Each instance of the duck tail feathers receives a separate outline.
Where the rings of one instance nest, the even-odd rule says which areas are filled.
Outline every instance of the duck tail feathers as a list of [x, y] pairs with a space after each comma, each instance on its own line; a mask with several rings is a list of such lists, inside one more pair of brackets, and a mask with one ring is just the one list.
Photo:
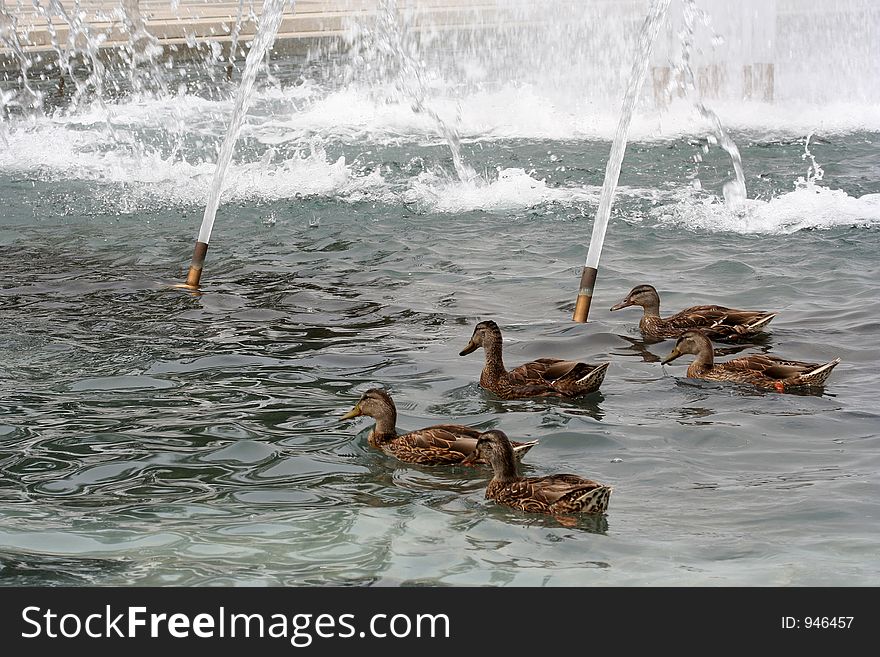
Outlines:
[[605, 513], [607, 510], [612, 489], [611, 487], [602, 485], [594, 488], [586, 492], [575, 500], [583, 513]]
[[759, 317], [753, 321], [747, 324], [748, 328], [753, 331], [757, 330], [765, 326], [773, 319], [777, 316], [777, 313], [773, 313], [765, 315]]
[[583, 386], [590, 385], [590, 387], [599, 387], [603, 381], [608, 368], [610, 364], [606, 362], [598, 365], [587, 374], [576, 381], [576, 385]]
[[514, 454], [523, 454], [527, 453], [530, 449], [539, 444], [539, 440], [534, 440], [530, 441], [526, 441], [519, 445], [513, 447]]
[[829, 377], [833, 369], [841, 362], [841, 358], [837, 358], [832, 361], [826, 363], [808, 372], [800, 377], [803, 382], [812, 385], [822, 385]]

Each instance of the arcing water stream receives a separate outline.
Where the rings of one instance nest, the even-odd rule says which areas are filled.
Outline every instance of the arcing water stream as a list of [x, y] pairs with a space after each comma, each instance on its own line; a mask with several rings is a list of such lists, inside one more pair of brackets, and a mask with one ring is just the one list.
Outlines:
[[633, 113], [645, 79], [653, 46], [669, 6], [669, 0], [653, 0], [646, 18], [639, 33], [637, 49], [625, 95], [622, 104], [618, 126], [613, 139], [607, 164], [597, 212], [594, 221], [590, 245], [580, 283], [574, 314], [574, 321], [586, 322], [594, 289], [598, 265], [610, 215], [615, 192], [626, 147], [629, 129]]
[[283, 9], [289, 0], [264, 0], [259, 27], [248, 54], [225, 137], [218, 155], [217, 163], [197, 240], [192, 263], [186, 284], [193, 287], [198, 285], [205, 256], [226, 176], [245, 116], [250, 105], [253, 86], [259, 69], [268, 50], [274, 41], [281, 19]]

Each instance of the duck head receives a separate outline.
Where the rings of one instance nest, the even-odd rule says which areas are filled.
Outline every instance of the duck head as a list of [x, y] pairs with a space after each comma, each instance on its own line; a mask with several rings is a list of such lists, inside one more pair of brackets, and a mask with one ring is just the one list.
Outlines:
[[378, 419], [385, 417], [392, 417], [396, 416], [396, 409], [393, 401], [389, 394], [384, 390], [379, 388], [373, 388], [364, 392], [357, 404], [347, 413], [341, 418], [344, 420], [362, 416], [366, 416]]
[[510, 478], [516, 476], [516, 463], [511, 444], [506, 434], [499, 430], [490, 430], [480, 434], [473, 452], [461, 462], [461, 465], [473, 465], [480, 461], [488, 462], [492, 467], [495, 475]]
[[633, 288], [623, 300], [610, 308], [611, 312], [631, 306], [641, 306], [644, 308], [655, 308], [659, 311], [660, 298], [656, 290], [652, 285], [643, 284]]
[[491, 340], [500, 342], [501, 336], [500, 328], [494, 321], [488, 320], [477, 324], [470, 340], [465, 348], [461, 350], [459, 355], [463, 356], [471, 353], [477, 349], [484, 346]]
[[689, 330], [684, 333], [678, 338], [672, 351], [666, 358], [661, 361], [661, 364], [666, 364], [674, 360], [684, 354], [702, 355], [708, 353], [710, 356], [713, 352], [713, 348], [710, 340], [704, 333], [698, 330]]

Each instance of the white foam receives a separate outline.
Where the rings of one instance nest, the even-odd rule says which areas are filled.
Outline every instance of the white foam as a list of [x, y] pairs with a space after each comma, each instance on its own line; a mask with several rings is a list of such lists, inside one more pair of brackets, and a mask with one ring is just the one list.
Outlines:
[[[727, 130], [747, 133], [761, 139], [792, 137], [803, 137], [812, 132], [824, 135], [846, 134], [855, 132], [880, 130], [880, 105], [868, 103], [838, 102], [820, 105], [810, 105], [798, 102], [772, 103], [753, 101], [730, 102], [710, 101], [706, 103], [718, 115]], [[635, 138], [649, 141], [653, 138], [669, 138], [704, 135], [712, 132], [709, 125], [690, 103], [679, 99], [658, 115], [655, 130], [650, 133], [650, 125], [643, 116]]]
[[[105, 127], [92, 130], [69, 130], [64, 124], [50, 123], [28, 131], [18, 130], [9, 136], [9, 148], [0, 152], [0, 170], [32, 173], [45, 180], [81, 180], [99, 183], [95, 193], [104, 204], [124, 213], [158, 207], [205, 204], [214, 171], [214, 163], [200, 158], [193, 164], [175, 154], [165, 155], [159, 151], [136, 144], [115, 144], [115, 148], [105, 149], [110, 136]], [[275, 157], [271, 149], [257, 162], [237, 163], [231, 166], [222, 198], [224, 202], [254, 199], [270, 200], [316, 195], [342, 198], [349, 201], [365, 199], [393, 202], [389, 187], [377, 170], [357, 175], [343, 157], [330, 159], [317, 141], [283, 159]]]
[[[619, 102], [606, 103], [538, 88], [533, 85], [512, 83], [470, 92], [461, 96], [441, 93], [427, 101], [428, 106], [467, 139], [485, 139], [610, 140], [616, 131], [619, 115]], [[330, 91], [321, 90], [312, 84], [290, 89], [276, 89], [271, 97], [291, 108], [276, 119], [270, 139], [277, 139], [279, 132], [286, 133], [288, 140], [316, 133], [345, 140], [365, 139], [381, 142], [407, 137], [417, 140], [440, 134], [436, 124], [426, 113], [418, 113], [390, 87], [363, 89], [351, 87]], [[816, 106], [792, 102], [779, 103], [718, 101], [709, 103], [727, 129], [763, 136], [803, 136], [813, 131], [828, 135], [880, 130], [880, 105], [873, 103], [839, 102]], [[713, 131], [705, 119], [687, 100], [678, 100], [660, 111], [645, 101], [637, 107], [630, 130], [630, 141], [648, 142], [690, 136], [702, 136]]]
[[[315, 135], [348, 143], [368, 141], [379, 144], [437, 139], [441, 133], [435, 121], [425, 112], [418, 113], [390, 87], [326, 89], [309, 82], [295, 86], [266, 88], [256, 94], [242, 134], [269, 146], [310, 140]], [[617, 127], [619, 108], [613, 103], [598, 103], [525, 84], [512, 83], [467, 93], [461, 97], [439, 93], [426, 104], [468, 140], [519, 139], [576, 140], [584, 139], [611, 140]], [[26, 151], [40, 148], [39, 133], [64, 128], [70, 131], [69, 140], [77, 141], [83, 137], [75, 133], [92, 130], [101, 133], [104, 149], [113, 148], [114, 143], [134, 134], [154, 131], [171, 137], [222, 138], [231, 108], [230, 101], [212, 101], [189, 95], [156, 98], [137, 98], [90, 108], [77, 114], [37, 118], [27, 127], [13, 124], [7, 136], [12, 142], [5, 158], [0, 154], [0, 167], [8, 168], [11, 160], [27, 161], [34, 156]], [[880, 130], [880, 104], [835, 103], [821, 106], [751, 102], [724, 103], [720, 101], [711, 105], [728, 130], [745, 131], [754, 136], [804, 136], [812, 131], [827, 136], [839, 133]], [[691, 136], [700, 137], [712, 131], [704, 118], [684, 99], [661, 111], [641, 104], [634, 115], [629, 141], [646, 142]], [[106, 132], [111, 123], [118, 134]], [[54, 132], [53, 137], [64, 139], [60, 132]], [[35, 137], [34, 143], [28, 143], [27, 136]]]
[[653, 209], [649, 214], [660, 223], [713, 232], [734, 232], [744, 234], [783, 234], [805, 229], [826, 229], [842, 226], [880, 227], [880, 194], [867, 194], [860, 197], [853, 197], [838, 189], [832, 189], [812, 183], [800, 183], [795, 190], [765, 201], [750, 199], [735, 208], [716, 197], [699, 196], [691, 190], [680, 192], [678, 201]]
[[[599, 199], [597, 186], [556, 186], [522, 168], [500, 168], [463, 183], [433, 169], [403, 180], [388, 180], [377, 166], [364, 170], [341, 158], [330, 158], [321, 146], [328, 141], [361, 144], [440, 141], [435, 121], [401, 102], [389, 102], [384, 89], [365, 94], [352, 88], [330, 92], [308, 82], [297, 86], [267, 88], [258, 93], [242, 134], [254, 144], [232, 164], [222, 202], [256, 199], [272, 200], [317, 195], [344, 200], [412, 204], [426, 212], [459, 213], [475, 210], [503, 212], [548, 205], [592, 205]], [[45, 116], [9, 126], [6, 148], [0, 149], [0, 172], [21, 172], [47, 180], [81, 180], [99, 182], [95, 193], [106, 206], [128, 213], [148, 208], [204, 204], [214, 169], [212, 150], [224, 133], [231, 103], [184, 96], [160, 98], [136, 98], [70, 115]], [[715, 198], [693, 190], [675, 191], [671, 200], [667, 191], [618, 188], [618, 195], [645, 196], [660, 204], [651, 214], [660, 221], [697, 229], [768, 233], [847, 225], [875, 225], [880, 215], [875, 194], [854, 198], [841, 191], [812, 183], [767, 201], [749, 200], [737, 211]], [[432, 108], [473, 139], [488, 140], [503, 138], [555, 139], [609, 138], [618, 120], [613, 112], [570, 107], [527, 85], [506, 85], [473, 93], [462, 104], [450, 97], [437, 99]], [[819, 125], [824, 136], [834, 127], [854, 130], [880, 123], [880, 107], [864, 108], [840, 106], [828, 116], [821, 108], [803, 108], [791, 115], [783, 106], [764, 105], [756, 115], [753, 104], [717, 108], [729, 117], [728, 127], [807, 133]], [[677, 134], [699, 135], [706, 127], [690, 105], [679, 100], [664, 114], [644, 112], [633, 123], [633, 140], [665, 139]]]
[[597, 203], [600, 187], [549, 187], [544, 179], [536, 179], [522, 168], [507, 168], [499, 170], [493, 179], [481, 177], [465, 182], [451, 179], [447, 176], [431, 172], [424, 172], [415, 178], [402, 196], [405, 202], [414, 204], [422, 210], [440, 213], [458, 213], [476, 210], [491, 212], [504, 212], [554, 203], [569, 205], [580, 202]]

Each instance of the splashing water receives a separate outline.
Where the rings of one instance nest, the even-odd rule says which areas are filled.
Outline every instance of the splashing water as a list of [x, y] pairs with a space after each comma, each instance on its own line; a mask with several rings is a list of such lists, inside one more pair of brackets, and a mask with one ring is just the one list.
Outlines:
[[[713, 132], [709, 139], [709, 143], [716, 143], [730, 156], [735, 175], [734, 179], [726, 182], [723, 186], [723, 195], [726, 203], [733, 208], [741, 205], [747, 199], [747, 193], [741, 155], [736, 144], [727, 131], [717, 113], [707, 106], [703, 100], [696, 97], [696, 82], [691, 62], [694, 46], [695, 23], [698, 18], [708, 27], [709, 23], [708, 15], [697, 7], [695, 0], [684, 0], [683, 9], [684, 26], [679, 35], [681, 42], [681, 62], [676, 68], [678, 88], [692, 100], [695, 108], [701, 117], [708, 122]], [[670, 95], [670, 87], [677, 82], [673, 79], [666, 91], [666, 96]]]
[[397, 6], [397, 0], [380, 0], [378, 10], [375, 32], [358, 35], [359, 48], [373, 49], [371, 56], [385, 57], [388, 61], [383, 66], [395, 73], [394, 85], [399, 95], [409, 103], [413, 112], [422, 113], [430, 117], [439, 132], [448, 144], [456, 174], [463, 183], [478, 178], [475, 170], [464, 162], [461, 152], [461, 137], [457, 129], [441, 117], [428, 100], [428, 89], [425, 66], [418, 53], [412, 33]]
[[810, 159], [810, 164], [805, 178], [800, 177], [797, 184], [802, 185], [811, 185], [821, 181], [824, 176], [824, 171], [817, 162], [814, 155], [810, 150], [809, 145], [814, 133], [811, 131], [805, 139], [804, 152], [801, 156], [802, 160]]
[[[236, 15], [235, 23], [230, 35], [230, 41], [229, 56], [226, 75], [228, 80], [231, 79], [237, 54], [238, 46], [242, 27], [245, 21], [245, 15], [244, 8], [245, 0], [239, 0]], [[251, 14], [253, 11], [253, 7], [251, 3]]]
[[[0, 88], [0, 123], [5, 122], [8, 108], [19, 107], [26, 111], [38, 110], [41, 106], [42, 100], [41, 94], [32, 87], [29, 74], [31, 60], [24, 51], [23, 45], [18, 35], [17, 16], [8, 12], [0, 4], [0, 46], [9, 50], [17, 62], [19, 70], [19, 87], [18, 91], [5, 92]], [[4, 144], [8, 144], [4, 130], [0, 130], [0, 137]]]
[[221, 147], [208, 199], [198, 237], [199, 242], [208, 244], [213, 226], [225, 177], [251, 98], [251, 94], [260, 64], [273, 42], [281, 21], [283, 9], [288, 0], [264, 0], [263, 7], [258, 30], [247, 56], [240, 86], [237, 93], [233, 110], [225, 138]]
[[625, 95], [616, 133], [612, 145], [606, 169], [599, 205], [595, 219], [585, 267], [596, 269], [599, 261], [616, 188], [626, 147], [629, 128], [636, 103], [645, 79], [652, 47], [669, 6], [671, 0], [654, 0], [640, 31], [636, 56]]
[[[71, 102], [74, 106], [86, 98], [91, 89], [94, 93], [94, 97], [101, 107], [106, 109], [104, 93], [104, 83], [106, 68], [98, 51], [108, 35], [94, 32], [84, 18], [83, 12], [78, 11], [68, 12], [59, 0], [48, 0], [45, 7], [40, 0], [33, 0], [34, 9], [45, 19], [53, 50], [58, 54], [59, 73], [73, 82], [76, 88]], [[75, 74], [76, 62], [78, 55], [88, 62], [91, 70], [85, 81], [80, 81]], [[57, 39], [56, 20], [67, 29], [67, 41], [63, 47]], [[80, 9], [77, 2], [76, 10]]]
[[[444, 18], [413, 11], [413, 3], [397, 2], [396, 27], [377, 29], [378, 12], [354, 14], [349, 18], [374, 37], [364, 47], [379, 50], [375, 40], [395, 31], [417, 74], [398, 86], [402, 65], [390, 45], [352, 75], [373, 76], [369, 84], [354, 85], [334, 74], [345, 58], [317, 61], [293, 82], [254, 92], [247, 119], [252, 140], [237, 163], [239, 146], [224, 176], [222, 199], [295, 197], [307, 190], [345, 200], [414, 198], [420, 210], [526, 207], [533, 203], [589, 203], [594, 209], [598, 190], [573, 184], [563, 165], [548, 169], [543, 157], [505, 161], [486, 157], [496, 139], [612, 140], [619, 121], [619, 108], [638, 34], [644, 14], [634, 3], [583, 2], [569, 15], [513, 0], [500, 0], [491, 11], [469, 6], [456, 15], [457, 29], [449, 30]], [[166, 85], [153, 84], [142, 94], [128, 94], [136, 20], [127, 28], [121, 14], [127, 0], [114, 0], [115, 11], [102, 17], [85, 10], [76, 15], [84, 28], [76, 39], [68, 39], [73, 3], [61, 2], [69, 16], [59, 17], [51, 0], [22, 0], [3, 5], [18, 21], [18, 33], [3, 32], [20, 40], [28, 86], [39, 98], [28, 103], [18, 60], [6, 42], [5, 116], [0, 117], [0, 128], [10, 148], [0, 155], [0, 169], [35, 172], [40, 178], [94, 180], [96, 197], [127, 213], [139, 208], [194, 203], [204, 208], [229, 118], [235, 87], [221, 83], [225, 62], [216, 40], [185, 33], [187, 46], [170, 44], [161, 62]], [[880, 125], [880, 115], [847, 105], [829, 109], [803, 88], [801, 69], [809, 54], [797, 48], [800, 41], [824, 44], [823, 37], [841, 44], [842, 51], [822, 47], [823, 61], [811, 61], [811, 67], [852, 60], [871, 68], [873, 60], [855, 58], [880, 14], [867, 0], [850, 0], [863, 14], [809, 10], [777, 12], [774, 2], [753, 22], [755, 0], [725, 12], [719, 0], [697, 0], [691, 27], [696, 29], [688, 63], [701, 89], [706, 65], [726, 67], [719, 94], [707, 100], [729, 131], [750, 130], [799, 138], [820, 124], [824, 135]], [[626, 135], [629, 143], [690, 137], [698, 123], [712, 146], [718, 144], [717, 130], [705, 128], [690, 97], [661, 115], [643, 92]], [[423, 142], [427, 134], [443, 148], [431, 148], [419, 165], [406, 168], [402, 182], [370, 153], [359, 160], [339, 145], [357, 141], [384, 146]], [[772, 103], [743, 102], [737, 74], [742, 65], [758, 61], [776, 61], [776, 85]], [[661, 27], [651, 61], [670, 68], [681, 53], [681, 15], [670, 2], [668, 40]], [[84, 88], [81, 102], [70, 103], [72, 93], [56, 101], [51, 79], [72, 62]], [[250, 32], [253, 0], [226, 3], [232, 42]], [[102, 40], [100, 55], [106, 68], [105, 95], [96, 99], [87, 47], [88, 35]], [[875, 98], [875, 75], [835, 90], [841, 102]], [[773, 39], [767, 60], [746, 37], [747, 27], [760, 20]], [[465, 158], [480, 174], [466, 183], [456, 182], [455, 150], [466, 136]], [[446, 136], [427, 112], [412, 112], [413, 95], [448, 124], [450, 149], [434, 135]], [[316, 135], [328, 145], [328, 156], [300, 159]], [[707, 10], [726, 41], [708, 47]], [[835, 77], [809, 78], [829, 94], [833, 81], [852, 71], [843, 66]], [[777, 192], [755, 178], [748, 189], [758, 199]], [[30, 11], [31, 21], [10, 7], [36, 4], [46, 12]], [[277, 158], [259, 162], [266, 145], [281, 145]], [[297, 178], [306, 163], [321, 173], [317, 180]], [[245, 65], [242, 49], [229, 48], [238, 54], [236, 78]], [[120, 198], [100, 186], [113, 183], [123, 188]], [[719, 187], [732, 177], [732, 171], [708, 182]], [[53, 49], [47, 37], [49, 25], [58, 27]], [[75, 78], [67, 77], [68, 91], [74, 91]], [[807, 103], [805, 112], [790, 103]], [[41, 42], [43, 54], [30, 50]], [[567, 2], [549, 2], [557, 9]]]
[[149, 86], [158, 84], [160, 88], [164, 87], [164, 76], [162, 70], [157, 64], [157, 58], [162, 54], [163, 50], [157, 38], [149, 32], [139, 6], [141, 0], [122, 0], [121, 5], [123, 23], [129, 35], [128, 49], [131, 86], [136, 91], [142, 91]]

